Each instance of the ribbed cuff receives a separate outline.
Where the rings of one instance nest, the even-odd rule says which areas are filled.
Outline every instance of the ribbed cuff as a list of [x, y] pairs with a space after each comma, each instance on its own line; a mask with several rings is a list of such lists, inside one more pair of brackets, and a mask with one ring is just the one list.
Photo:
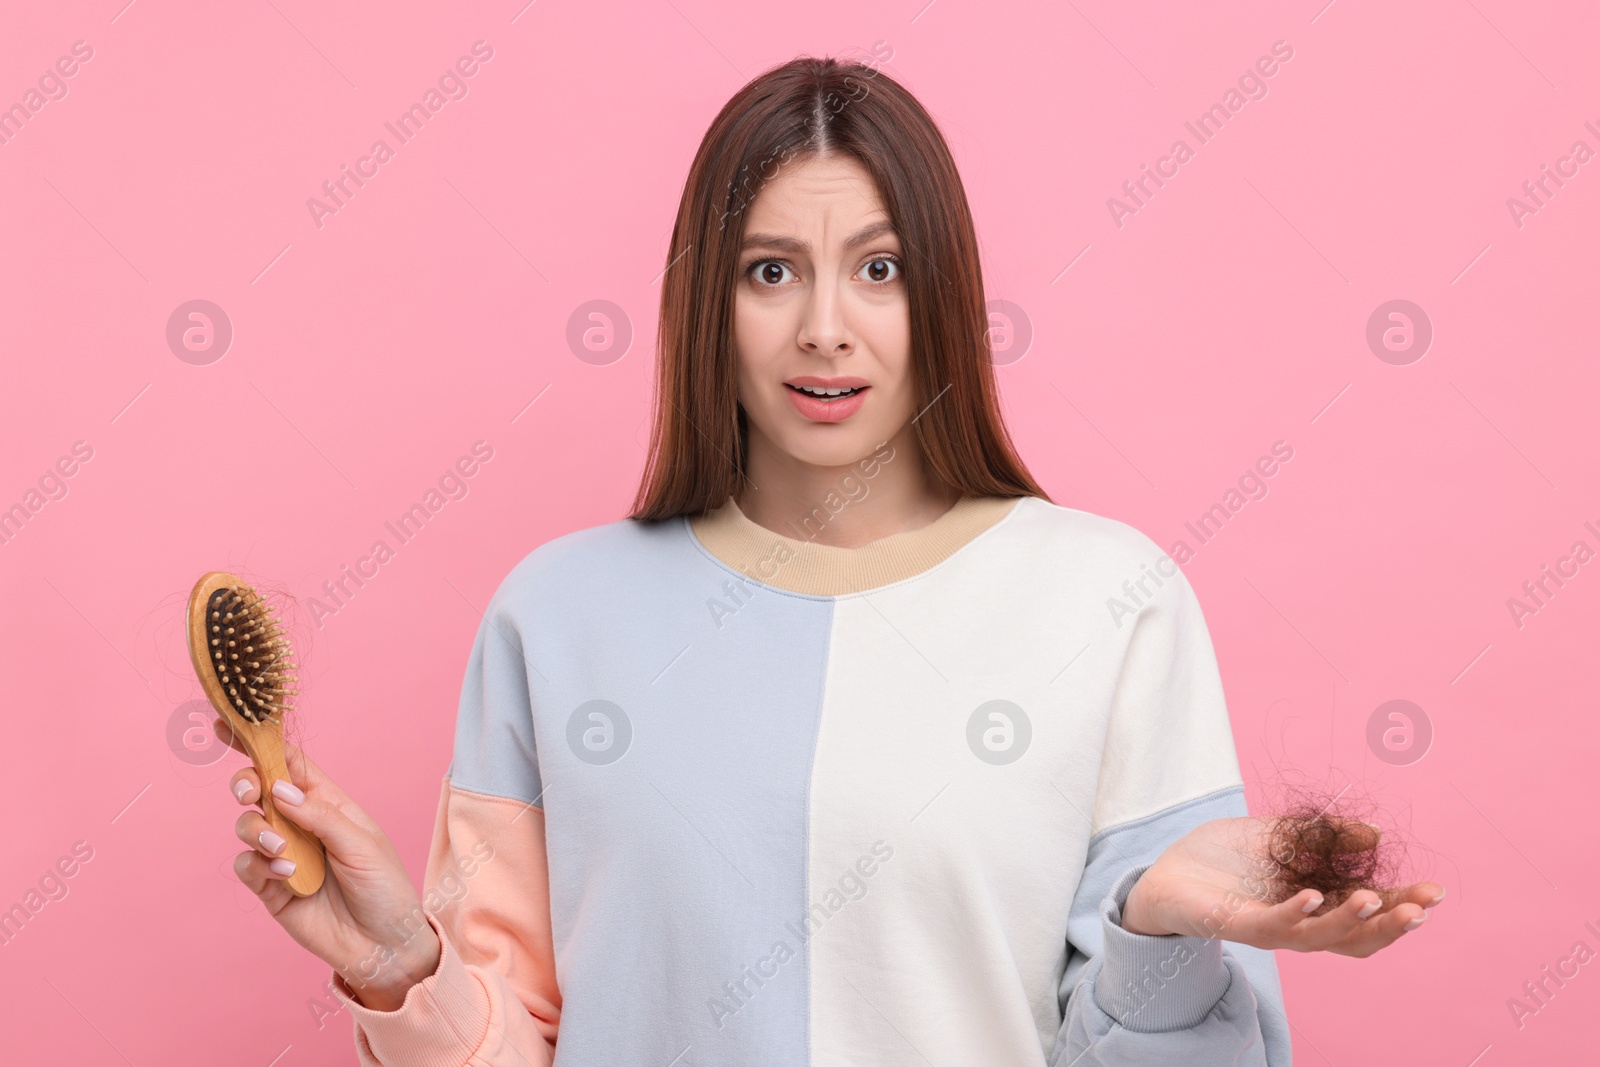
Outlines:
[[1221, 939], [1184, 935], [1144, 935], [1129, 932], [1121, 927], [1121, 911], [1135, 882], [1152, 864], [1129, 869], [1111, 888], [1103, 902], [1101, 912], [1104, 943], [1102, 969], [1096, 977], [1093, 993], [1097, 1005], [1126, 1029], [1137, 1032], [1163, 1032], [1193, 1027], [1205, 1018], [1226, 993], [1232, 980], [1223, 958]]
[[479, 980], [467, 970], [434, 916], [424, 911], [425, 919], [439, 937], [442, 952], [435, 973], [410, 987], [399, 1008], [386, 1012], [361, 1005], [341, 974], [334, 972], [333, 991], [345, 1003], [355, 1023], [357, 1043], [365, 1043], [374, 1059], [388, 1067], [459, 1067], [482, 1046], [489, 1027], [489, 996]]

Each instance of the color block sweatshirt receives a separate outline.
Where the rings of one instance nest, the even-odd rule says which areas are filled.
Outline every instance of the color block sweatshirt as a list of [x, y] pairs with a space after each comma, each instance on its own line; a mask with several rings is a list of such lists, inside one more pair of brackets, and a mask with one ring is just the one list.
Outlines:
[[931, 524], [848, 550], [764, 529], [729, 502], [705, 514], [646, 524], [627, 519], [554, 538], [524, 557], [494, 593], [472, 647], [427, 865], [424, 916], [443, 944], [439, 964], [389, 1013], [363, 1007], [337, 972], [333, 984], [351, 1014], [360, 1063], [390, 1067], [910, 1067], [1290, 1064], [1289, 1032], [1273, 953], [1212, 938], [1131, 934], [1119, 925], [1128, 890], [1169, 844], [1203, 821], [1248, 814], [1213, 646], [1192, 586], [1152, 540], [1127, 524], [1035, 498], [966, 497]]

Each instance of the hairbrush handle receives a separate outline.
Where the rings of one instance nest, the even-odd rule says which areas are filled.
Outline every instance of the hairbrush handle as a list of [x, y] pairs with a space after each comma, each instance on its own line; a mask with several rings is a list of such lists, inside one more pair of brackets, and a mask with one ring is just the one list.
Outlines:
[[[271, 782], [280, 779], [292, 783], [284, 755], [280, 734], [269, 728], [253, 727], [243, 737], [260, 779], [262, 813], [266, 821], [286, 842], [285, 850], [278, 856], [296, 863], [296, 870], [284, 882], [296, 896], [308, 896], [317, 892], [325, 878], [325, 847], [319, 837], [298, 825], [280, 811], [276, 799], [271, 792]], [[237, 731], [241, 728], [236, 724], [232, 727]]]

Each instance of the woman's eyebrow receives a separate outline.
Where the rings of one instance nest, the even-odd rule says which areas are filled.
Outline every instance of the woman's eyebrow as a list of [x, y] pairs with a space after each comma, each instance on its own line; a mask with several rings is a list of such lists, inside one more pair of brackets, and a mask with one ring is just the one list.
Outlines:
[[[809, 242], [794, 237], [770, 234], [753, 233], [746, 236], [741, 245], [741, 251], [759, 247], [799, 254], [809, 254], [812, 250]], [[845, 239], [844, 248], [850, 249], [869, 242], [895, 230], [892, 224], [885, 219], [862, 228]]]

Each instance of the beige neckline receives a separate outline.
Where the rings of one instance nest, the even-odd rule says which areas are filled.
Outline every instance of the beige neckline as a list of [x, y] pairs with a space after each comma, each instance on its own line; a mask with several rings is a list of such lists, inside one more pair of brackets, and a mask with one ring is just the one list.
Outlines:
[[[923, 527], [886, 536], [852, 549], [779, 534], [748, 519], [731, 496], [722, 506], [688, 519], [694, 536], [710, 554], [747, 577], [791, 592], [832, 597], [878, 587], [909, 578], [930, 569], [1012, 513], [1022, 497], [963, 496], [940, 517]], [[819, 507], [825, 521], [828, 511]]]

